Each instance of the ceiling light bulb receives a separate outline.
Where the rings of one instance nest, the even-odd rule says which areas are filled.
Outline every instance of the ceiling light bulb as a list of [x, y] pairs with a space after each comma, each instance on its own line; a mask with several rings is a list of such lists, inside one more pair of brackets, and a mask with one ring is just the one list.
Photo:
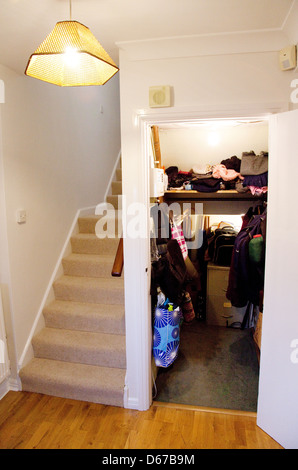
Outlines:
[[78, 52], [76, 49], [69, 47], [68, 46], [65, 50], [64, 54], [65, 58], [65, 63], [70, 66], [73, 67], [77, 66], [79, 62], [79, 57]]

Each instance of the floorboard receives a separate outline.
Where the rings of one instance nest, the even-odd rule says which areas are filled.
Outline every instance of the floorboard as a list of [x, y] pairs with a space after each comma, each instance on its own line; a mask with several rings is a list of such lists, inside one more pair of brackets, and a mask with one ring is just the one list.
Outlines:
[[156, 402], [146, 411], [139, 411], [49, 396], [35, 393], [10, 391], [0, 402], [0, 449], [279, 449], [283, 448], [257, 426], [255, 413], [235, 412], [231, 410], [208, 409]]

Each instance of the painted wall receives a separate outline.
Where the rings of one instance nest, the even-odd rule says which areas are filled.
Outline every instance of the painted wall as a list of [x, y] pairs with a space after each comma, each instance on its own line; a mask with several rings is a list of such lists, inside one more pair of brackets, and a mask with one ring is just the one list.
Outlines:
[[188, 171], [195, 166], [201, 167], [218, 164], [223, 160], [235, 155], [241, 160], [242, 152], [253, 150], [257, 155], [262, 151], [268, 151], [268, 123], [234, 125], [230, 126], [215, 122], [196, 127], [167, 129], [159, 128], [159, 136], [162, 160], [162, 165], [166, 168], [172, 165], [176, 165], [181, 170]]
[[[224, 38], [226, 47], [222, 47], [220, 38], [216, 45], [214, 40], [209, 54], [196, 46], [199, 42], [194, 38], [185, 39], [190, 47], [183, 50], [179, 41], [171, 40], [120, 44], [120, 86], [123, 188], [127, 204], [137, 201], [145, 205], [149, 202], [146, 190], [148, 183], [148, 175], [142, 142], [144, 130], [142, 126], [142, 121], [160, 123], [166, 120], [207, 116], [212, 117], [239, 116], [244, 114], [268, 111], [272, 103], [272, 112], [284, 106], [288, 109], [291, 89], [290, 84], [295, 75], [293, 72], [284, 73], [280, 71], [278, 61], [278, 50], [287, 45], [288, 39], [282, 33], [273, 38], [265, 36], [266, 41], [259, 41], [256, 36], [253, 41], [236, 35]], [[124, 242], [126, 299], [127, 365], [127, 406], [145, 410], [150, 405], [150, 394], [146, 393], [146, 387], [150, 388], [151, 378], [149, 373], [151, 340], [150, 335], [150, 310], [148, 310], [148, 295], [150, 282], [147, 270], [149, 262], [146, 250], [148, 246], [143, 239], [134, 240], [126, 238]], [[173, 98], [172, 108], [149, 109], [149, 86], [171, 85]], [[141, 223], [146, 227], [146, 213], [141, 217]]]
[[[50, 278], [77, 210], [102, 202], [115, 162], [120, 150], [119, 87], [119, 78], [115, 77], [103, 87], [75, 88], [61, 88], [27, 77], [19, 75], [0, 65], [0, 77], [5, 83], [5, 103], [1, 105], [2, 143], [2, 163], [4, 183], [9, 265], [11, 284], [11, 304], [16, 342], [17, 358], [21, 355]], [[16, 213], [17, 209], [26, 209], [27, 221], [24, 225], [16, 223]]]

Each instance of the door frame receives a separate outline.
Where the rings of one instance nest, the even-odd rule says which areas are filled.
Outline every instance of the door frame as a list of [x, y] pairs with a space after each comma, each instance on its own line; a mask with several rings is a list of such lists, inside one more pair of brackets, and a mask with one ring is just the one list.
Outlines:
[[[148, 410], [152, 403], [152, 340], [150, 282], [150, 242], [149, 237], [146, 241], [142, 240], [139, 246], [138, 254], [140, 257], [138, 263], [138, 271], [134, 274], [138, 277], [141, 288], [138, 297], [139, 307], [141, 313], [137, 325], [131, 322], [128, 314], [126, 318], [126, 331], [128, 335], [127, 344], [127, 375], [124, 402], [126, 407], [141, 410]], [[218, 107], [187, 109], [162, 109], [158, 111], [144, 110], [136, 110], [133, 119], [134, 125], [137, 130], [138, 141], [137, 146], [141, 153], [139, 161], [139, 173], [141, 177], [137, 184], [142, 186], [142, 200], [147, 206], [147, 216], [142, 221], [146, 227], [146, 233], [149, 234], [150, 173], [150, 158], [148, 146], [149, 132], [152, 125], [159, 126], [166, 123], [191, 122], [220, 119], [265, 119], [274, 114], [288, 110], [288, 103], [277, 102], [260, 105], [251, 105]], [[129, 397], [130, 381], [130, 376], [137, 374], [130, 364], [135, 364], [135, 360], [130, 360], [135, 353], [138, 358], [137, 383], [137, 392], [134, 397]], [[133, 348], [130, 342], [132, 329], [136, 340]], [[125, 249], [125, 239], [124, 242], [124, 254], [127, 253]]]

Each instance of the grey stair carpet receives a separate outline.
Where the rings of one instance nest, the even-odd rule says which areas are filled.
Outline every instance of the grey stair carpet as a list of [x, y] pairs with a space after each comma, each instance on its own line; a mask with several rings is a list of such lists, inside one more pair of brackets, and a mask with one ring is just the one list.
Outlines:
[[[62, 263], [64, 274], [52, 284], [56, 299], [46, 305], [43, 311], [45, 326], [32, 340], [34, 358], [19, 371], [23, 390], [74, 399], [116, 406], [123, 406], [126, 365], [124, 295], [124, 278], [111, 277], [111, 273], [119, 239], [115, 238], [98, 238], [95, 231], [96, 225], [100, 217], [92, 215], [85, 217], [80, 217], [78, 221], [79, 233], [71, 238], [72, 253], [64, 258]], [[117, 170], [117, 181], [112, 184], [112, 195], [109, 200], [117, 206], [116, 199], [122, 192], [121, 170]]]

